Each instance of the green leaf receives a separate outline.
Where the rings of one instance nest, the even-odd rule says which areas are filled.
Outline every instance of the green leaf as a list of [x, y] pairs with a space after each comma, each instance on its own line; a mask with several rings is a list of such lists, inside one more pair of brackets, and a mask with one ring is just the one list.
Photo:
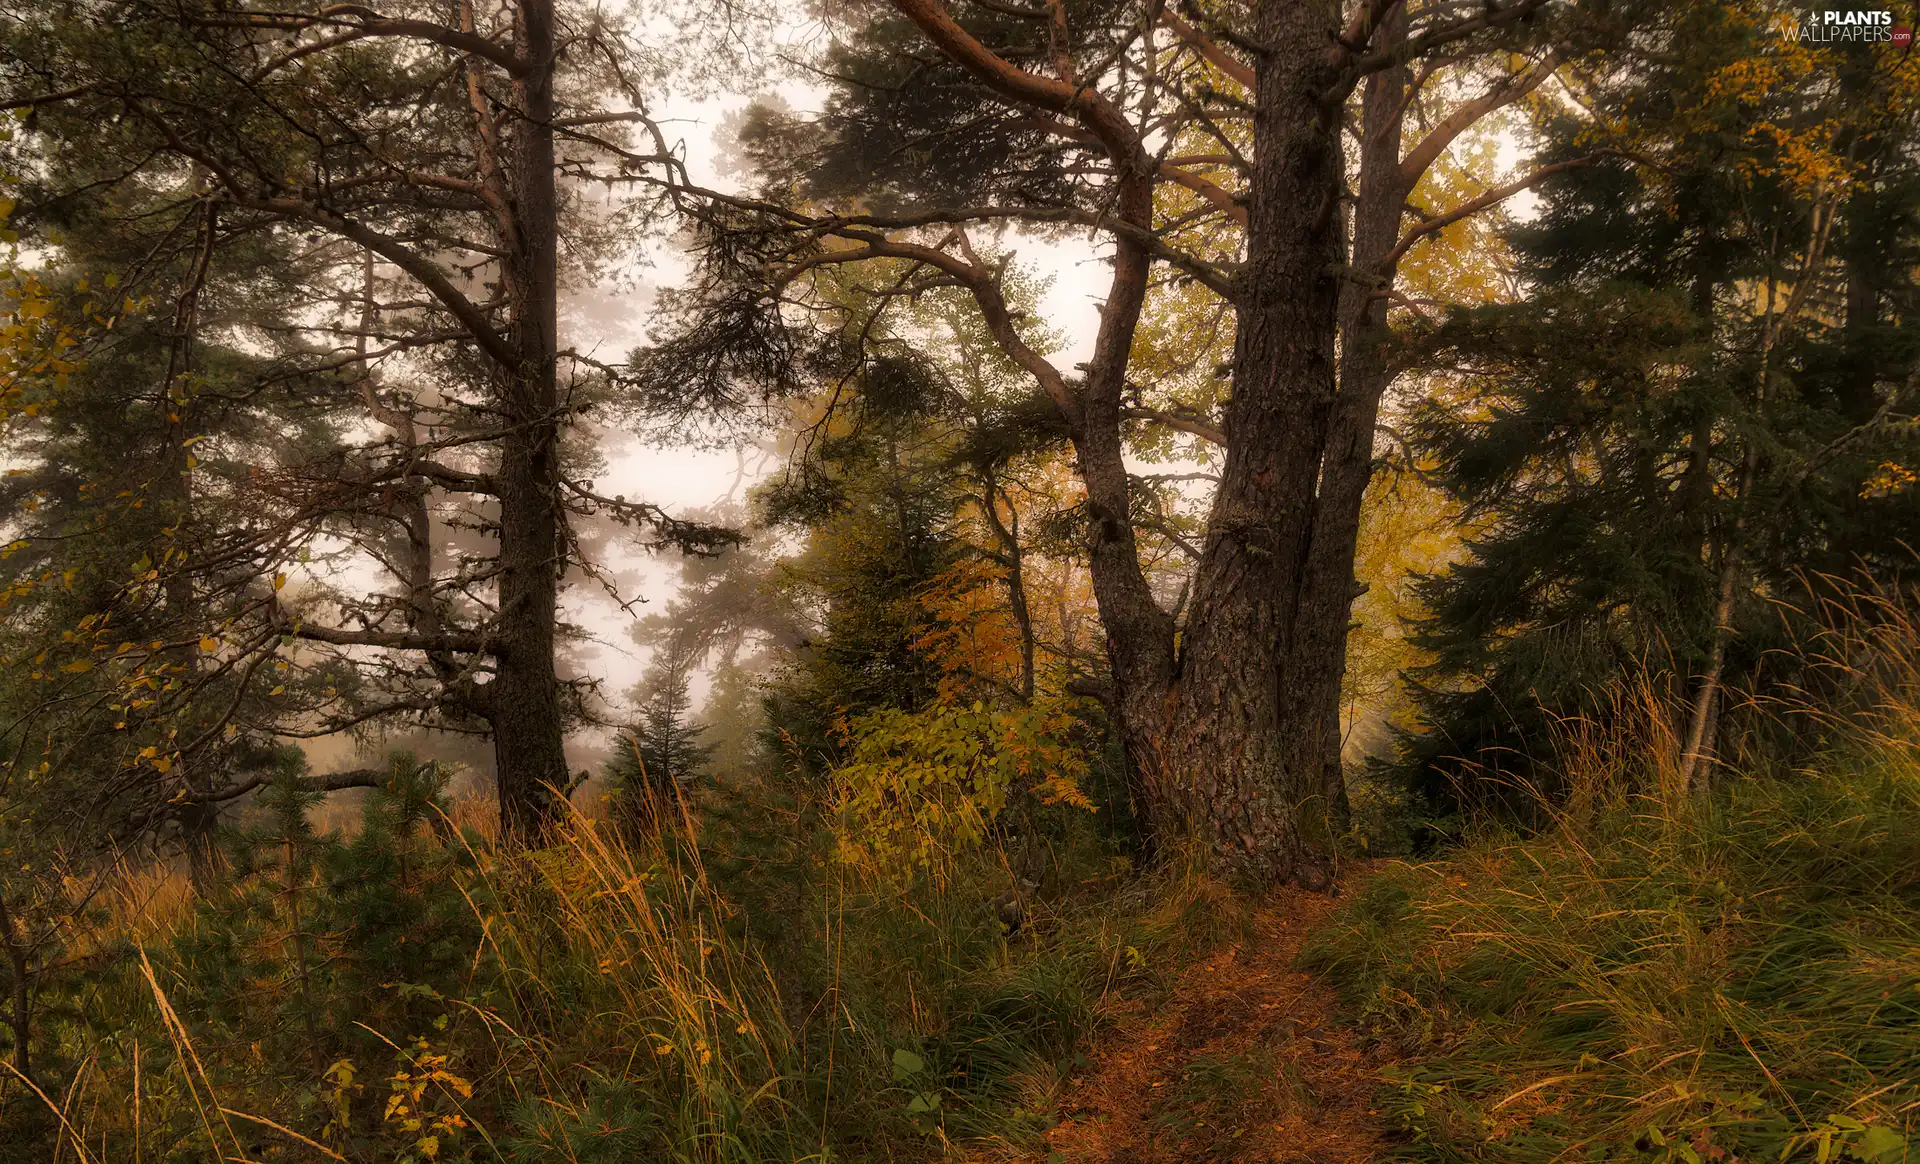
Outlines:
[[1860, 1155], [1876, 1164], [1889, 1164], [1906, 1159], [1908, 1143], [1907, 1137], [1889, 1128], [1880, 1126], [1871, 1126], [1866, 1128], [1855, 1150]]
[[893, 1075], [896, 1080], [902, 1080], [925, 1070], [925, 1062], [920, 1056], [904, 1048], [895, 1050], [892, 1057]]

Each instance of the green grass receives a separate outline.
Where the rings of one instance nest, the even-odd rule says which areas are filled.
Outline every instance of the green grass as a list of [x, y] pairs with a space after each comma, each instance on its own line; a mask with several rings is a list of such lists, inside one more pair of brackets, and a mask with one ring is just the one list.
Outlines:
[[1339, 987], [1351, 1015], [1398, 1055], [1379, 1104], [1403, 1139], [1400, 1157], [1415, 1161], [1538, 1162], [1565, 1160], [1920, 1160], [1920, 781], [1910, 764], [1883, 757], [1812, 774], [1734, 781], [1708, 819], [1641, 801], [1535, 839], [1484, 837], [1431, 864], [1394, 864], [1370, 882], [1304, 956]]

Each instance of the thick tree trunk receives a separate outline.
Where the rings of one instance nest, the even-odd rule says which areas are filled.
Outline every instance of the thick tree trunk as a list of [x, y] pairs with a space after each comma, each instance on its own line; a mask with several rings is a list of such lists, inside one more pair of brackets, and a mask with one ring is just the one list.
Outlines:
[[508, 274], [512, 299], [509, 339], [521, 367], [501, 372], [502, 404], [510, 432], [502, 439], [498, 474], [500, 566], [498, 628], [492, 645], [496, 671], [486, 704], [494, 739], [502, 837], [519, 841], [538, 841], [561, 810], [557, 791], [567, 786], [559, 689], [554, 668], [557, 596], [561, 556], [561, 511], [557, 473], [557, 205], [552, 124], [554, 37], [552, 0], [522, 0], [517, 11], [517, 48], [528, 65], [515, 84], [518, 111], [512, 174], [517, 243]]
[[[1073, 122], [1103, 149], [1118, 178], [1111, 207], [1114, 275], [1093, 357], [1076, 386], [1022, 340], [994, 280], [966, 247], [965, 264], [934, 248], [858, 236], [873, 255], [908, 258], [939, 267], [971, 289], [996, 340], [1060, 407], [1071, 434], [1090, 519], [1090, 569], [1114, 681], [1107, 697], [1134, 778], [1134, 801], [1149, 834], [1193, 833], [1227, 868], [1255, 881], [1321, 881], [1327, 874], [1310, 827], [1346, 813], [1339, 759], [1339, 699], [1354, 583], [1352, 565], [1380, 398], [1389, 381], [1385, 291], [1393, 281], [1405, 196], [1431, 162], [1477, 120], [1533, 90], [1558, 63], [1553, 54], [1448, 114], [1404, 161], [1398, 155], [1409, 69], [1379, 56], [1356, 57], [1335, 0], [1253, 0], [1246, 44], [1259, 44], [1251, 71], [1169, 13], [1160, 14], [1211, 63], [1252, 86], [1253, 160], [1244, 195], [1229, 194], [1187, 174], [1171, 180], [1206, 188], [1217, 206], [1247, 226], [1246, 253], [1229, 290], [1236, 314], [1236, 346], [1223, 471], [1177, 649], [1173, 616], [1158, 605], [1137, 555], [1120, 425], [1128, 356], [1157, 242], [1152, 192], [1169, 164], [1150, 155], [1128, 114], [1077, 75], [1071, 58], [1055, 53], [1052, 79], [1023, 70], [985, 48], [937, 0], [892, 0], [945, 54], [1013, 105]], [[1369, 131], [1354, 258], [1348, 262], [1339, 211], [1345, 171], [1339, 126], [1356, 67], [1372, 68], [1365, 104]], [[1384, 4], [1374, 49], [1408, 36], [1401, 6]], [[1345, 326], [1342, 377], [1336, 381], [1336, 336]]]
[[1324, 756], [1318, 687], [1301, 683], [1293, 665], [1305, 643], [1296, 624], [1305, 590], [1317, 479], [1335, 395], [1334, 345], [1342, 252], [1338, 198], [1343, 183], [1337, 103], [1325, 100], [1336, 84], [1335, 7], [1263, 0], [1254, 36], [1270, 48], [1258, 65], [1246, 264], [1240, 276], [1232, 400], [1227, 411], [1228, 449], [1193, 590], [1164, 760], [1179, 764], [1189, 821], [1228, 872], [1258, 883], [1316, 879], [1325, 872], [1303, 841], [1302, 818], [1321, 797]]

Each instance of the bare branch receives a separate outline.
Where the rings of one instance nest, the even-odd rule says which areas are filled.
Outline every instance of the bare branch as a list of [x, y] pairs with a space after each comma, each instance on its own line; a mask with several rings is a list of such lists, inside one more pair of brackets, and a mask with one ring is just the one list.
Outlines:
[[1227, 446], [1227, 436], [1223, 429], [1206, 421], [1162, 410], [1139, 406], [1129, 406], [1121, 410], [1121, 418], [1147, 420], [1198, 437], [1223, 447]]
[[1380, 271], [1391, 271], [1410, 248], [1421, 239], [1499, 203], [1555, 174], [1590, 164], [1608, 156], [1620, 156], [1617, 151], [1603, 150], [1590, 155], [1541, 167], [1513, 181], [1491, 189], [1444, 214], [1425, 220], [1410, 229], [1380, 263]]
[[1191, 24], [1170, 10], [1161, 12], [1161, 22], [1192, 48], [1208, 63], [1251, 92], [1255, 82], [1254, 70], [1232, 56]]

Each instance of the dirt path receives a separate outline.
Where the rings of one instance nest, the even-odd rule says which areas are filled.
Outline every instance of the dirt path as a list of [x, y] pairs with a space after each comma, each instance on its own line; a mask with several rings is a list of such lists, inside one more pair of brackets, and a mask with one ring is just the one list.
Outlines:
[[1254, 916], [1251, 939], [1185, 968], [1163, 1006], [1126, 1015], [1092, 1052], [1090, 1065], [1068, 1086], [1061, 1106], [1062, 1122], [1047, 1134], [1052, 1164], [1187, 1164], [1204, 1161], [1243, 1161], [1249, 1164], [1353, 1164], [1385, 1158], [1385, 1137], [1369, 1105], [1383, 1060], [1361, 1053], [1350, 1031], [1334, 1022], [1334, 997], [1327, 985], [1292, 967], [1307, 936], [1339, 903], [1321, 895], [1289, 892]]

